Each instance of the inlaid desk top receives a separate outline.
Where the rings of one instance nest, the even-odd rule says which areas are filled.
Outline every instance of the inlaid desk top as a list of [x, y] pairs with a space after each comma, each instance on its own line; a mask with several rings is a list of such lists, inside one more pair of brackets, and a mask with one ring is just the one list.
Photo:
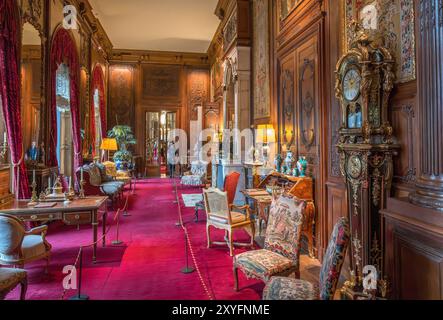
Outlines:
[[104, 197], [88, 197], [84, 199], [75, 199], [70, 203], [65, 205], [64, 202], [57, 202], [56, 206], [52, 207], [42, 208], [35, 208], [31, 206], [28, 206], [29, 200], [15, 200], [7, 204], [0, 206], [0, 212], [8, 214], [30, 214], [47, 213], [68, 212], [87, 211], [98, 210], [105, 202], [108, 198], [103, 196]]

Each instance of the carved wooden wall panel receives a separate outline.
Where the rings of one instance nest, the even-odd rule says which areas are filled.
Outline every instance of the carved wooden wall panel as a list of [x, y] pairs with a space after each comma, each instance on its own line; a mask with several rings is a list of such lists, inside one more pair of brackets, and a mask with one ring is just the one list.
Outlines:
[[208, 70], [193, 70], [191, 69], [188, 73], [188, 92], [187, 96], [188, 100], [188, 104], [190, 112], [190, 120], [197, 120], [198, 115], [197, 110], [197, 106], [202, 106], [208, 101], [209, 93], [209, 74]]
[[118, 123], [118, 124], [123, 125], [123, 124], [132, 126], [134, 128], [135, 121], [134, 117], [135, 113], [134, 102], [134, 75], [132, 66], [115, 65], [110, 66], [109, 83], [109, 95], [108, 122], [108, 128], [111, 128]]
[[295, 126], [295, 72], [294, 55], [292, 52], [291, 54], [283, 58], [280, 65], [279, 96], [279, 116], [280, 138], [281, 145], [285, 145], [287, 149], [294, 148], [296, 143], [294, 130]]
[[440, 213], [431, 209], [426, 209], [411, 205], [406, 201], [390, 198], [386, 210], [382, 210], [382, 214], [385, 218], [385, 225], [386, 259], [385, 263], [386, 273], [391, 284], [391, 299], [434, 299], [443, 300], [443, 224], [440, 217]]
[[415, 157], [415, 153], [417, 150], [415, 143], [416, 116], [415, 101], [407, 100], [403, 100], [398, 103], [394, 103], [392, 107], [392, 111], [391, 115], [392, 123], [394, 129], [399, 143], [401, 147], [401, 151], [398, 157], [394, 163], [394, 176], [397, 182], [404, 183], [414, 183], [416, 180], [416, 175], [417, 171]]
[[297, 135], [298, 145], [298, 153], [307, 157], [310, 164], [318, 168], [319, 162], [318, 145], [320, 134], [318, 126], [319, 103], [320, 97], [320, 91], [318, 85], [318, 80], [317, 37], [313, 36], [298, 47], [296, 55], [297, 75], [297, 97], [296, 112], [298, 120], [298, 131]]
[[161, 99], [180, 100], [180, 84], [181, 66], [152, 65], [142, 65], [142, 93], [143, 99]]

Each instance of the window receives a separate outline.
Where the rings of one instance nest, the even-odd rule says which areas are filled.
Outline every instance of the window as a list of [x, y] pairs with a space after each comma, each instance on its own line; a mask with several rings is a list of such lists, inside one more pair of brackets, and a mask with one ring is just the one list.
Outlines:
[[56, 94], [57, 116], [57, 158], [59, 165], [60, 173], [66, 176], [71, 176], [72, 172], [73, 152], [71, 132], [72, 134], [72, 123], [70, 105], [70, 90], [69, 69], [67, 65], [61, 64], [57, 70], [56, 75]]
[[95, 147], [96, 153], [99, 153], [101, 141], [102, 141], [101, 123], [100, 110], [100, 94], [98, 89], [95, 89], [93, 98], [94, 100], [94, 106], [95, 126]]

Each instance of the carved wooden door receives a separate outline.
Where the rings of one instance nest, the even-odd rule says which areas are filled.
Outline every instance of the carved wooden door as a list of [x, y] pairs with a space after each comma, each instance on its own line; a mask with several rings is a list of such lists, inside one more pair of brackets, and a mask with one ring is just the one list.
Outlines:
[[279, 109], [280, 145], [281, 147], [280, 152], [285, 156], [286, 150], [291, 150], [297, 160], [300, 156], [305, 156], [308, 162], [308, 174], [314, 178], [314, 185], [315, 203], [318, 209], [322, 203], [320, 147], [321, 130], [319, 123], [321, 94], [319, 81], [318, 34], [314, 33], [299, 42], [294, 41], [296, 44], [293, 49], [279, 59], [279, 92], [278, 101]]

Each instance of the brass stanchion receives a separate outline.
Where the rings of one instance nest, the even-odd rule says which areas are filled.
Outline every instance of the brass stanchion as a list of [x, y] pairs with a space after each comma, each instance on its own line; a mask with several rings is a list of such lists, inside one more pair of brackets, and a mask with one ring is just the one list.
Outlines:
[[187, 274], [193, 273], [196, 270], [194, 269], [195, 268], [189, 267], [188, 256], [188, 241], [187, 234], [185, 231], [185, 254], [186, 266], [183, 268], [181, 270], [182, 273]]
[[116, 234], [116, 239], [112, 241], [112, 245], [121, 245], [123, 243], [120, 239], [119, 241], [119, 224], [120, 210], [118, 210], [117, 213], [117, 217]]
[[89, 300], [89, 296], [82, 294], [81, 295], [82, 276], [82, 265], [83, 247], [80, 247], [79, 260], [79, 267], [78, 286], [78, 290], [76, 295], [68, 299], [71, 300], [82, 301]]

